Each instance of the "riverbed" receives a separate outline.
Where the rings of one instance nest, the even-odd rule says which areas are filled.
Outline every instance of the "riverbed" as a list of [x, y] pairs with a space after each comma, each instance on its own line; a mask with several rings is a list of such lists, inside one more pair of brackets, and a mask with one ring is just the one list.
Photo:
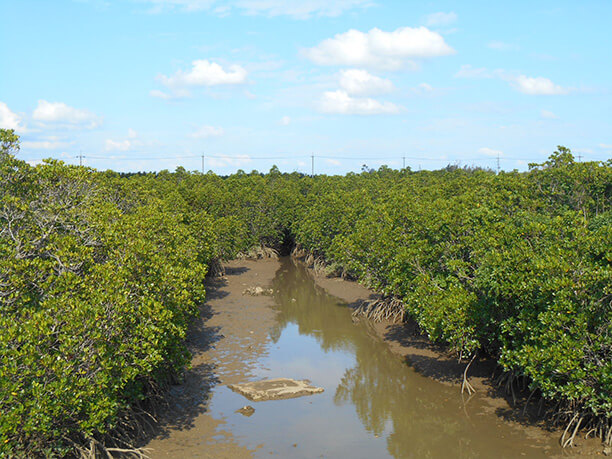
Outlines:
[[[584, 458], [587, 450], [562, 451], [558, 444], [558, 432], [551, 432], [518, 417], [505, 398], [494, 395], [481, 380], [477, 381], [477, 392], [470, 397], [461, 394], [451, 366], [456, 364], [439, 357], [422, 341], [406, 342], [391, 324], [373, 325], [365, 321], [352, 321], [350, 304], [372, 294], [359, 285], [336, 279], [318, 279], [301, 264], [288, 257], [279, 260], [235, 261], [228, 263], [226, 277], [211, 282], [207, 303], [189, 335], [189, 345], [194, 357], [183, 383], [173, 387], [168, 396], [168, 409], [161, 414], [159, 434], [145, 445], [152, 458], [184, 457], [379, 458], [518, 458], [563, 457], [581, 451]], [[313, 385], [324, 388], [323, 393], [294, 399], [252, 402], [229, 389], [228, 385], [268, 378], [309, 379]], [[244, 293], [246, 289], [257, 286], [272, 290], [270, 295], [252, 296]], [[236, 411], [247, 404], [256, 410], [247, 417]]]

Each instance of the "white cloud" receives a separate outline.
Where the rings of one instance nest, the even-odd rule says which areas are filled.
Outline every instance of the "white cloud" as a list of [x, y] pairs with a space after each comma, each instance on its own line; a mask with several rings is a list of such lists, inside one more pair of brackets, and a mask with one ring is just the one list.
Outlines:
[[612, 144], [608, 144], [600, 143], [599, 146], [600, 148], [607, 149], [612, 149]]
[[371, 95], [387, 93], [394, 89], [394, 85], [390, 80], [381, 78], [373, 75], [365, 70], [349, 69], [340, 72], [339, 83], [341, 88], [349, 94], [354, 95]]
[[188, 88], [199, 87], [208, 87], [222, 85], [239, 85], [247, 82], [247, 72], [241, 65], [231, 65], [226, 68], [215, 62], [204, 60], [193, 60], [191, 69], [186, 71], [180, 70], [171, 76], [159, 75], [156, 79], [172, 91], [170, 94], [157, 90], [151, 90], [150, 96], [166, 99], [181, 97], [188, 97], [190, 94]]
[[420, 83], [418, 86], [419, 89], [424, 92], [431, 92], [433, 91], [433, 87], [430, 84], [426, 83]]
[[457, 21], [457, 14], [453, 12], [446, 13], [444, 12], [438, 12], [429, 15], [426, 17], [425, 24], [428, 26], [444, 26], [449, 25]]
[[352, 97], [346, 92], [341, 89], [336, 91], [329, 91], [324, 93], [319, 107], [321, 111], [326, 113], [370, 115], [379, 114], [394, 114], [400, 112], [400, 107], [390, 102], [382, 102], [369, 98], [358, 98]]
[[59, 141], [57, 137], [49, 137], [45, 140], [23, 141], [20, 146], [24, 149], [40, 149], [53, 150], [67, 147], [75, 143], [73, 142]]
[[542, 118], [547, 119], [558, 119], [559, 117], [554, 113], [550, 111], [542, 109], [540, 113]]
[[56, 125], [68, 127], [72, 127], [95, 128], [101, 124], [101, 120], [93, 113], [87, 110], [79, 109], [69, 106], [61, 102], [49, 102], [45, 100], [39, 100], [37, 107], [33, 110], [32, 119], [45, 123], [50, 123]]
[[528, 77], [524, 75], [520, 75], [516, 77], [508, 77], [506, 78], [515, 89], [522, 93], [530, 95], [563, 95], [569, 93], [569, 89], [563, 87], [552, 82], [550, 79], [542, 77]]
[[337, 160], [333, 159], [325, 159], [325, 162], [333, 166], [340, 166], [341, 164], [341, 162]]
[[494, 157], [500, 156], [500, 157], [504, 155], [503, 151], [499, 150], [492, 149], [487, 147], [483, 147], [478, 150], [478, 152], [487, 156]]
[[136, 147], [142, 146], [143, 142], [138, 139], [138, 133], [134, 129], [130, 128], [128, 130], [128, 139], [118, 140], [107, 139], [105, 142], [105, 149], [108, 151], [128, 151]]
[[283, 116], [280, 120], [280, 124], [284, 126], [288, 126], [291, 122], [291, 118], [288, 116]]
[[507, 43], [499, 41], [492, 41], [487, 44], [487, 48], [500, 51], [515, 51], [519, 49], [520, 48], [516, 45]]
[[169, 94], [159, 90], [151, 90], [149, 94], [153, 97], [160, 98], [166, 100], [174, 98]]
[[215, 2], [215, 0], [144, 0], [154, 5], [153, 9], [149, 12], [154, 13], [159, 13], [165, 10], [176, 9], [187, 12], [192, 12], [209, 10]]
[[226, 16], [231, 13], [233, 8], [247, 15], [266, 15], [271, 17], [280, 16], [288, 16], [298, 19], [305, 19], [315, 16], [336, 17], [352, 9], [369, 7], [373, 5], [372, 0], [233, 0], [227, 1], [205, 0], [145, 0], [154, 5], [151, 12], [157, 13], [170, 9], [178, 9], [185, 12], [204, 11], [211, 11], [220, 16]]
[[8, 106], [4, 102], [0, 102], [0, 128], [5, 129], [11, 129], [18, 130], [21, 128], [20, 124], [21, 120], [20, 116], [10, 110]]
[[456, 52], [446, 43], [441, 35], [424, 27], [413, 28], [403, 27], [391, 32], [387, 32], [375, 28], [366, 33], [353, 29], [323, 41], [316, 46], [302, 51], [305, 56], [313, 62], [319, 65], [348, 66], [359, 66], [368, 68], [389, 69], [398, 69], [405, 65], [410, 63], [409, 59], [427, 58], [452, 54]]
[[133, 142], [129, 139], [121, 140], [116, 141], [108, 138], [105, 142], [105, 149], [108, 151], [126, 151], [130, 150], [133, 146]]
[[199, 127], [196, 131], [191, 134], [191, 137], [201, 139], [205, 138], [222, 136], [224, 133], [224, 129], [220, 127], [216, 127], [207, 125]]
[[542, 77], [529, 77], [525, 75], [514, 75], [506, 71], [499, 69], [491, 71], [485, 68], [474, 68], [469, 65], [462, 65], [460, 70], [454, 76], [458, 78], [498, 78], [507, 82], [515, 89], [522, 93], [530, 95], [561, 95], [568, 94], [571, 89], [563, 87], [552, 82], [550, 79]]
[[336, 17], [351, 9], [367, 7], [372, 5], [371, 0], [264, 0], [241, 0], [233, 2], [234, 6], [243, 10], [245, 14], [262, 14], [270, 16], [289, 16], [300, 19], [306, 19], [312, 16], [319, 16]]

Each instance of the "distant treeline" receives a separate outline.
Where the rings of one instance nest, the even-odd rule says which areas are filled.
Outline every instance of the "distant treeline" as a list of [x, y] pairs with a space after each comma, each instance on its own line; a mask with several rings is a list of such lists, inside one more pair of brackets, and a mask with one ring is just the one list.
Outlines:
[[612, 163], [577, 163], [569, 151], [561, 146], [544, 164], [532, 165], [529, 172], [495, 173], [485, 170], [450, 167], [437, 171], [393, 170], [387, 167], [344, 176], [309, 176], [282, 173], [275, 167], [265, 174], [239, 172], [228, 177], [184, 171], [132, 174], [102, 172], [52, 161], [34, 168], [18, 158], [19, 139], [12, 131], [0, 130], [0, 447], [0, 457], [73, 456], [129, 448], [141, 430], [150, 403], [172, 382], [179, 381], [189, 358], [184, 341], [187, 328], [205, 298], [204, 277], [219, 262], [258, 247], [284, 249], [297, 245], [337, 273], [351, 276], [404, 305], [409, 315], [432, 340], [443, 343], [467, 361], [477, 353], [494, 357], [505, 371], [508, 388], [521, 378], [539, 398], [553, 403], [559, 421], [590, 428], [609, 442], [612, 429]]

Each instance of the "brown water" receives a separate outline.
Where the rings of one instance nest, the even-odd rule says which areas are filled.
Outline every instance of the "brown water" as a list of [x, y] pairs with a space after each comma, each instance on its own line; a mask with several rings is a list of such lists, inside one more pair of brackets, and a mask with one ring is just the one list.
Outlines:
[[[554, 436], [502, 420], [503, 407], [495, 407], [485, 395], [478, 393], [467, 401], [456, 387], [449, 387], [418, 374], [399, 357], [389, 351], [387, 345], [374, 335], [366, 323], [352, 324], [350, 309], [339, 300], [317, 287], [304, 268], [284, 258], [271, 286], [275, 291], [273, 298], [277, 317], [268, 334], [266, 351], [259, 353], [255, 362], [250, 362], [250, 380], [279, 377], [311, 380], [313, 384], [325, 388], [325, 393], [289, 400], [250, 402], [220, 383], [211, 390], [206, 414], [224, 421], [223, 430], [230, 432], [233, 440], [254, 451], [254, 457], [331, 458], [518, 458], [522, 457], [535, 458], [563, 455]], [[257, 410], [251, 417], [244, 417], [234, 411], [247, 403]], [[200, 455], [195, 452], [183, 451], [185, 457]]]

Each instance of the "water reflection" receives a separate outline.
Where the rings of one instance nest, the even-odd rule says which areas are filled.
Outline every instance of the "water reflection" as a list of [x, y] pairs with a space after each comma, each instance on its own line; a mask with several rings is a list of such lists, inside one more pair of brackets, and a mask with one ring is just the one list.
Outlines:
[[[295, 265], [291, 259], [284, 259], [273, 283], [278, 314], [277, 323], [270, 332], [273, 341], [277, 341], [289, 323], [297, 324], [300, 334], [314, 337], [324, 352], [345, 352], [353, 355], [355, 364], [345, 370], [335, 390], [333, 401], [336, 406], [352, 404], [360, 421], [373, 438], [385, 436], [388, 454], [397, 458], [409, 457], [422, 458], [454, 457], [467, 458], [496, 457], [546, 457], [547, 449], [550, 445], [546, 443], [536, 444], [533, 439], [527, 440], [519, 429], [502, 423], [495, 415], [484, 411], [482, 404], [477, 398], [466, 407], [456, 388], [448, 387], [418, 375], [398, 357], [390, 352], [386, 344], [373, 334], [366, 323], [352, 324], [349, 308], [314, 285], [307, 271], [300, 265]], [[320, 416], [333, 416], [333, 407]]]

